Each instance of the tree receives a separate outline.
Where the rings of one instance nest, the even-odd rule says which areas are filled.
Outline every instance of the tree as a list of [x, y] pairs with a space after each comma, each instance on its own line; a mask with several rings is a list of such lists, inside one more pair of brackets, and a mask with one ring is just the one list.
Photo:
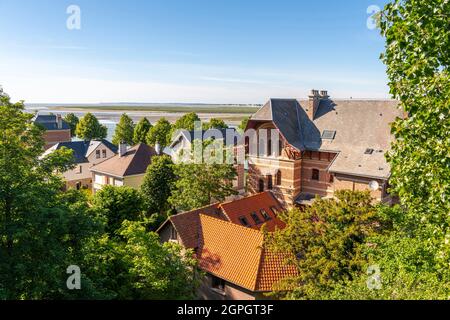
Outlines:
[[226, 197], [238, 194], [233, 187], [233, 182], [237, 174], [235, 169], [232, 165], [226, 164], [207, 164], [185, 163], [181, 163], [174, 166], [177, 179], [174, 185], [174, 189], [169, 199], [169, 203], [179, 210], [186, 211], [202, 207], [208, 205], [213, 201], [224, 201]]
[[377, 209], [373, 206], [369, 192], [354, 192], [345, 190], [336, 192], [336, 199], [325, 199], [317, 198], [312, 206], [301, 210], [296, 208], [283, 213], [279, 216], [286, 224], [286, 228], [267, 235], [268, 247], [277, 252], [288, 252], [292, 258], [285, 262], [295, 265], [299, 271], [299, 275], [278, 284], [277, 290], [283, 295], [286, 289], [292, 289], [286, 297], [294, 299], [318, 299], [332, 292], [339, 284], [351, 282], [355, 273], [362, 270], [367, 264], [367, 260], [361, 253], [364, 246], [368, 245], [365, 239], [381, 233], [389, 224], [379, 215]]
[[86, 246], [84, 268], [87, 275], [90, 279], [95, 279], [96, 289], [108, 297], [122, 300], [127, 299], [138, 300], [191, 299], [195, 298], [195, 291], [199, 284], [196, 265], [196, 261], [191, 250], [184, 250], [181, 246], [171, 243], [161, 244], [158, 234], [146, 232], [145, 226], [138, 222], [124, 221], [119, 231], [120, 239], [106, 236], [92, 241]]
[[122, 142], [127, 144], [129, 145], [133, 145], [134, 129], [134, 125], [133, 121], [128, 115], [124, 113], [121, 117], [116, 127], [112, 142], [117, 146]]
[[107, 185], [97, 192], [95, 194], [92, 200], [92, 203], [95, 209], [102, 213], [107, 222], [107, 230], [110, 234], [114, 234], [121, 226], [122, 222], [126, 220], [133, 221], [138, 221], [143, 219], [144, 202], [141, 193], [137, 190], [130, 187], [124, 186], [119, 187]]
[[185, 129], [183, 130], [192, 131], [195, 129], [195, 122], [199, 122], [201, 120], [195, 112], [191, 112], [184, 115], [176, 121], [173, 127], [173, 131]]
[[167, 121], [164, 117], [159, 119], [156, 123], [149, 131], [147, 137], [147, 144], [155, 147], [156, 143], [160, 144], [162, 148], [163, 148], [169, 145], [171, 140], [171, 125], [169, 121]]
[[76, 128], [79, 122], [79, 118], [73, 113], [68, 113], [64, 118], [65, 121], [69, 124], [71, 132], [71, 136], [74, 137], [76, 136], [76, 132], [75, 134]]
[[0, 259], [0, 289], [2, 297], [6, 299], [59, 299], [69, 296], [65, 283], [67, 276], [64, 272], [76, 257], [84, 240], [93, 235], [92, 230], [96, 229], [89, 207], [83, 201], [81, 195], [75, 191], [65, 193], [61, 191], [64, 184], [56, 173], [72, 168], [73, 155], [70, 150], [62, 148], [41, 159], [44, 142], [42, 136], [43, 130], [32, 123], [33, 115], [25, 112], [23, 102], [12, 103], [9, 97], [0, 90]]
[[138, 123], [134, 129], [133, 140], [134, 144], [145, 143], [147, 142], [147, 136], [149, 131], [152, 127], [151, 123], [149, 121], [146, 117], [143, 117]]
[[203, 124], [203, 130], [214, 129], [225, 129], [229, 128], [227, 124], [221, 119], [211, 118], [209, 122]]
[[250, 118], [248, 117], [247, 117], [243, 119], [238, 127], [238, 129], [240, 132], [244, 132], [247, 126], [248, 122]]
[[141, 189], [143, 195], [145, 200], [147, 209], [149, 213], [157, 213], [162, 215], [170, 209], [170, 205], [168, 203], [168, 199], [172, 192], [173, 184], [176, 179], [173, 167], [174, 165], [170, 157], [165, 155], [158, 157], [154, 157], [151, 164], [147, 169]]
[[107, 135], [107, 127], [100, 124], [97, 118], [91, 113], [87, 113], [79, 122], [76, 128], [76, 134], [78, 138], [88, 141], [89, 140], [104, 139]]

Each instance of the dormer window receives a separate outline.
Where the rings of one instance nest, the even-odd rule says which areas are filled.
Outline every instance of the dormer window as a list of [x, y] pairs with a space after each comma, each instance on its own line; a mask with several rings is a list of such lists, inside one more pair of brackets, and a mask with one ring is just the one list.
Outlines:
[[334, 140], [336, 135], [336, 131], [328, 130], [324, 130], [322, 135], [322, 139], [325, 140]]
[[100, 159], [101, 154], [100, 156], [100, 150], [96, 150], [96, 159]]
[[271, 218], [267, 212], [266, 213], [265, 209], [261, 209], [260, 212], [265, 221], [271, 220]]
[[252, 212], [254, 213], [251, 213], [251, 216], [255, 223], [256, 225], [257, 223], [257, 225], [262, 223], [262, 221], [259, 216], [258, 216], [256, 212]]
[[246, 217], [242, 216], [238, 218], [240, 219], [239, 220], [243, 226], [248, 227], [250, 227], [250, 225]]

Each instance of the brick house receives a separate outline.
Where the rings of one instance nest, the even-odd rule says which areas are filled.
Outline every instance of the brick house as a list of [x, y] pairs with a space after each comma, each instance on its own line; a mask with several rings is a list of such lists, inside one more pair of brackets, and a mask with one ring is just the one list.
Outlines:
[[[370, 190], [373, 197], [378, 201], [391, 202], [392, 198], [387, 192], [390, 169], [385, 157], [393, 138], [390, 132], [390, 124], [398, 117], [403, 117], [403, 113], [398, 107], [398, 102], [391, 100], [332, 100], [325, 91], [312, 90], [308, 100], [284, 99], [271, 99], [257, 112], [250, 118], [246, 131], [253, 129], [257, 136], [256, 148], [250, 151], [248, 137], [245, 142], [249, 161], [249, 193], [256, 193], [269, 189], [287, 206], [311, 204], [317, 194], [322, 197], [332, 197], [335, 191], [342, 189], [359, 190]], [[267, 141], [260, 143], [260, 137], [268, 133]], [[272, 141], [273, 131], [279, 139]]]
[[116, 155], [118, 148], [108, 141], [104, 139], [103, 140], [81, 141], [64, 142], [58, 143], [47, 150], [43, 156], [47, 155], [50, 153], [63, 147], [73, 150], [74, 161], [75, 163], [75, 168], [63, 173], [62, 174], [66, 183], [66, 188], [74, 188], [79, 189], [83, 188], [90, 189], [92, 188], [92, 174], [90, 170], [91, 167], [108, 159]]
[[43, 136], [45, 143], [45, 150], [49, 149], [49, 148], [58, 143], [63, 142], [71, 142], [71, 132], [70, 127], [67, 122], [65, 122], [60, 114], [56, 115], [39, 115], [35, 118], [34, 123], [44, 128], [45, 132]]
[[151, 163], [152, 157], [159, 155], [154, 148], [142, 143], [130, 148], [129, 148], [124, 144], [119, 145], [118, 154], [102, 162], [91, 167], [91, 172], [93, 183], [93, 191], [94, 193], [106, 185], [121, 186], [129, 186], [137, 189], [142, 185], [147, 168]]
[[265, 224], [269, 232], [285, 226], [283, 222], [277, 218], [277, 213], [284, 208], [269, 191], [259, 194], [235, 201], [215, 204], [188, 212], [172, 216], [157, 230], [162, 242], [174, 241], [189, 249], [193, 249], [197, 257], [200, 269], [204, 271], [206, 275], [202, 280], [198, 293], [199, 298], [217, 300], [249, 300], [266, 299], [266, 294], [273, 291], [273, 286], [286, 277], [297, 275], [295, 267], [284, 264], [285, 255], [271, 252], [264, 245], [264, 235], [260, 228]]
[[[234, 129], [228, 128], [230, 129], [221, 129], [199, 130], [198, 132], [183, 130], [179, 130], [174, 136], [170, 145], [165, 151], [167, 154], [171, 156], [174, 161], [181, 158], [184, 154], [192, 152], [192, 141], [195, 139], [202, 139], [206, 140], [210, 138], [216, 141], [223, 141], [223, 146], [232, 148], [235, 155], [239, 152], [239, 148], [242, 148], [239, 143], [241, 139], [241, 135]], [[235, 161], [234, 168], [236, 169], [237, 175], [233, 183], [234, 189], [242, 196], [245, 192], [245, 171], [244, 164], [237, 161]], [[198, 133], [199, 138], [195, 137]]]

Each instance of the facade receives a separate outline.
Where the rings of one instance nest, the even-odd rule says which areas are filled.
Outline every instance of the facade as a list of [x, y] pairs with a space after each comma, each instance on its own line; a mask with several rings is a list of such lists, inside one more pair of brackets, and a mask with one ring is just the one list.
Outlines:
[[73, 150], [75, 168], [63, 173], [62, 174], [66, 182], [66, 187], [79, 189], [83, 188], [88, 189], [92, 189], [92, 174], [90, 170], [91, 167], [104, 161], [116, 155], [118, 148], [108, 141], [103, 139], [103, 140], [82, 141], [64, 142], [58, 143], [47, 150], [44, 154], [44, 156], [54, 151], [64, 147]]
[[[250, 141], [246, 141], [249, 164], [249, 193], [255, 193], [270, 190], [287, 206], [311, 204], [316, 195], [323, 197], [332, 197], [335, 191], [343, 189], [358, 190], [370, 190], [374, 199], [390, 203], [393, 199], [387, 192], [390, 169], [385, 157], [393, 138], [390, 132], [390, 125], [398, 117], [403, 117], [403, 112], [397, 107], [399, 102], [391, 100], [332, 100], [326, 91], [313, 90], [308, 100], [282, 99], [272, 99], [250, 118], [246, 131], [254, 129], [258, 134], [257, 150], [250, 150], [249, 145]], [[266, 134], [270, 136], [261, 144], [260, 137]], [[272, 138], [272, 132], [277, 133], [278, 141]]]
[[[241, 138], [240, 134], [234, 129], [213, 129], [206, 131], [200, 131], [196, 132], [184, 130], [180, 130], [174, 137], [172, 142], [165, 152], [172, 157], [175, 162], [180, 159], [182, 159], [184, 155], [189, 155], [192, 149], [192, 141], [198, 138], [194, 135], [199, 134], [199, 139], [207, 140], [209, 138], [213, 139], [216, 141], [224, 141], [224, 146], [231, 147], [236, 157], [238, 153], [239, 144], [238, 143]], [[237, 173], [236, 179], [233, 182], [234, 189], [242, 196], [245, 192], [245, 171], [244, 164], [236, 161], [234, 167]], [[221, 138], [217, 138], [218, 134]]]
[[45, 150], [46, 150], [58, 143], [63, 142], [71, 142], [71, 133], [70, 126], [63, 120], [61, 115], [39, 115], [35, 118], [34, 123], [42, 126], [45, 130], [43, 137], [45, 141]]
[[[206, 274], [197, 293], [200, 299], [215, 300], [256, 300], [265, 299], [279, 281], [289, 276], [297, 275], [296, 268], [285, 264], [286, 255], [271, 252], [264, 245], [264, 234], [255, 226], [246, 226], [240, 222], [236, 223], [230, 221], [230, 214], [237, 217], [238, 213], [228, 204], [216, 204], [170, 217], [158, 230], [162, 242], [174, 241], [180, 244], [186, 248], [194, 250], [201, 270]], [[236, 207], [242, 207], [241, 212], [246, 212], [246, 208], [252, 210], [257, 206], [265, 207], [272, 204], [280, 204], [276, 202], [264, 203], [269, 192], [265, 194], [249, 197], [247, 201], [239, 203]], [[255, 203], [252, 208], [247, 208], [252, 202]], [[272, 213], [271, 215], [275, 220], [277, 216]], [[224, 210], [224, 206], [228, 212]]]
[[92, 166], [90, 170], [93, 182], [93, 192], [100, 190], [104, 185], [123, 186], [128, 186], [138, 189], [142, 184], [147, 168], [151, 163], [151, 158], [158, 155], [154, 148], [142, 143], [130, 148], [123, 144], [119, 146], [118, 154], [111, 158], [96, 165]]

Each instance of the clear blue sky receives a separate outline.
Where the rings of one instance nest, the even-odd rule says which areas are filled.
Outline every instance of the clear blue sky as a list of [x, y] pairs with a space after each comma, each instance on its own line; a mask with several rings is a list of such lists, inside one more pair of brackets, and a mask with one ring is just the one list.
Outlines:
[[[0, 83], [13, 99], [24, 99], [28, 102], [83, 103], [94, 102], [185, 102], [226, 103], [263, 103], [268, 97], [306, 97], [309, 89], [327, 89], [334, 98], [388, 98], [385, 69], [378, 58], [385, 45], [377, 30], [367, 29], [367, 8], [371, 5], [383, 6], [387, 0], [308, 0], [91, 0], [0, 0]], [[67, 8], [72, 3], [81, 8], [81, 30], [70, 30], [66, 28]]]

